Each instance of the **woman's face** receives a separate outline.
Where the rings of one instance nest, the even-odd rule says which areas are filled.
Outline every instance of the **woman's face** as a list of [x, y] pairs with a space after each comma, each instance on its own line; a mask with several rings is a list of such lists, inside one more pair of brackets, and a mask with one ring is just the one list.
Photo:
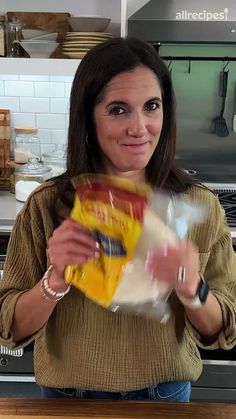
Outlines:
[[95, 106], [94, 113], [94, 118], [97, 138], [104, 157], [103, 162], [107, 173], [117, 175], [123, 175], [129, 171], [132, 178], [132, 172], [135, 178], [144, 178], [145, 169], [158, 143], [163, 123], [163, 113], [161, 89], [155, 74], [148, 68], [144, 66], [140, 66], [131, 71], [120, 73], [111, 80], [104, 89], [102, 96], [102, 100]]

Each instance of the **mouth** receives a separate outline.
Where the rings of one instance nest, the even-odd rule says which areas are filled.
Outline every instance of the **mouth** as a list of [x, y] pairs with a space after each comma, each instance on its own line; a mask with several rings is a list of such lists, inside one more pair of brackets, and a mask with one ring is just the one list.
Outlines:
[[148, 144], [149, 146], [149, 141], [145, 141], [140, 143], [135, 143], [131, 142], [133, 143], [122, 144], [123, 147], [133, 149], [135, 150], [136, 148], [137, 150], [140, 149], [145, 148]]

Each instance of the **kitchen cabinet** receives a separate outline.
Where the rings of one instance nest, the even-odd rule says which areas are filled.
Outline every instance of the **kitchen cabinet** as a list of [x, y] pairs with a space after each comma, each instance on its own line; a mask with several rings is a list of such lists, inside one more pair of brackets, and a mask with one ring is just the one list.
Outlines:
[[[116, 36], [125, 36], [126, 32], [127, 14], [127, 2], [130, 1], [129, 6], [130, 14], [132, 9], [132, 4], [135, 9], [135, 0], [89, 0], [85, 2], [81, 0], [76, 1], [72, 0], [51, 0], [49, 3], [48, 0], [42, 0], [39, 2], [36, 0], [27, 1], [29, 0], [1, 0], [1, 12], [13, 11], [58, 12], [68, 12], [72, 15], [76, 16], [83, 15], [97, 15], [106, 16], [111, 18], [111, 22], [107, 29], [108, 32], [112, 32]], [[73, 76], [80, 60], [66, 59], [60, 59], [60, 64], [57, 59], [8, 58], [0, 58], [0, 74], [11, 74], [34, 75], [58, 75]], [[141, 0], [141, 5], [148, 0]]]

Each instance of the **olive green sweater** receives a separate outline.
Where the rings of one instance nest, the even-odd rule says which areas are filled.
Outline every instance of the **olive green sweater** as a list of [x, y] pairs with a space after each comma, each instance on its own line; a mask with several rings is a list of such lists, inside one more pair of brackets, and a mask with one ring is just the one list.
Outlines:
[[[23, 347], [35, 339], [34, 355], [36, 382], [41, 385], [57, 387], [74, 387], [82, 389], [113, 391], [124, 391], [139, 389], [165, 381], [174, 380], [197, 380], [201, 372], [202, 366], [197, 346], [206, 347], [185, 317], [184, 308], [175, 295], [171, 296], [172, 316], [166, 324], [161, 324], [156, 320], [143, 318], [130, 314], [114, 313], [102, 308], [89, 300], [77, 290], [73, 288], [63, 299], [59, 301], [46, 325], [34, 335], [22, 342], [14, 343], [11, 333], [11, 328], [15, 304], [21, 293], [33, 287], [41, 279], [49, 264], [46, 253], [48, 239], [52, 234], [55, 227], [64, 219], [69, 216], [70, 210], [59, 201], [55, 184], [51, 181], [36, 190], [27, 201], [17, 218], [9, 244], [3, 279], [0, 285], [0, 344], [13, 348]], [[188, 237], [198, 247], [200, 254], [201, 271], [222, 308], [224, 327], [217, 339], [209, 348], [231, 348], [236, 342], [236, 258], [233, 252], [230, 233], [224, 218], [224, 213], [217, 199], [210, 191], [200, 187], [190, 187], [187, 193], [189, 198], [208, 207], [208, 216], [205, 222], [192, 228]]]

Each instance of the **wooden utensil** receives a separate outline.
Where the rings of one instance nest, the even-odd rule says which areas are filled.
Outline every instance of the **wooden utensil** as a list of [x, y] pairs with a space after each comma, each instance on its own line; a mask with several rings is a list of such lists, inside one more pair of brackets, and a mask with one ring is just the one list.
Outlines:
[[0, 109], [0, 190], [9, 190], [10, 186], [9, 180], [11, 172], [11, 171], [7, 166], [7, 161], [9, 160], [10, 156], [10, 110], [6, 109]]

